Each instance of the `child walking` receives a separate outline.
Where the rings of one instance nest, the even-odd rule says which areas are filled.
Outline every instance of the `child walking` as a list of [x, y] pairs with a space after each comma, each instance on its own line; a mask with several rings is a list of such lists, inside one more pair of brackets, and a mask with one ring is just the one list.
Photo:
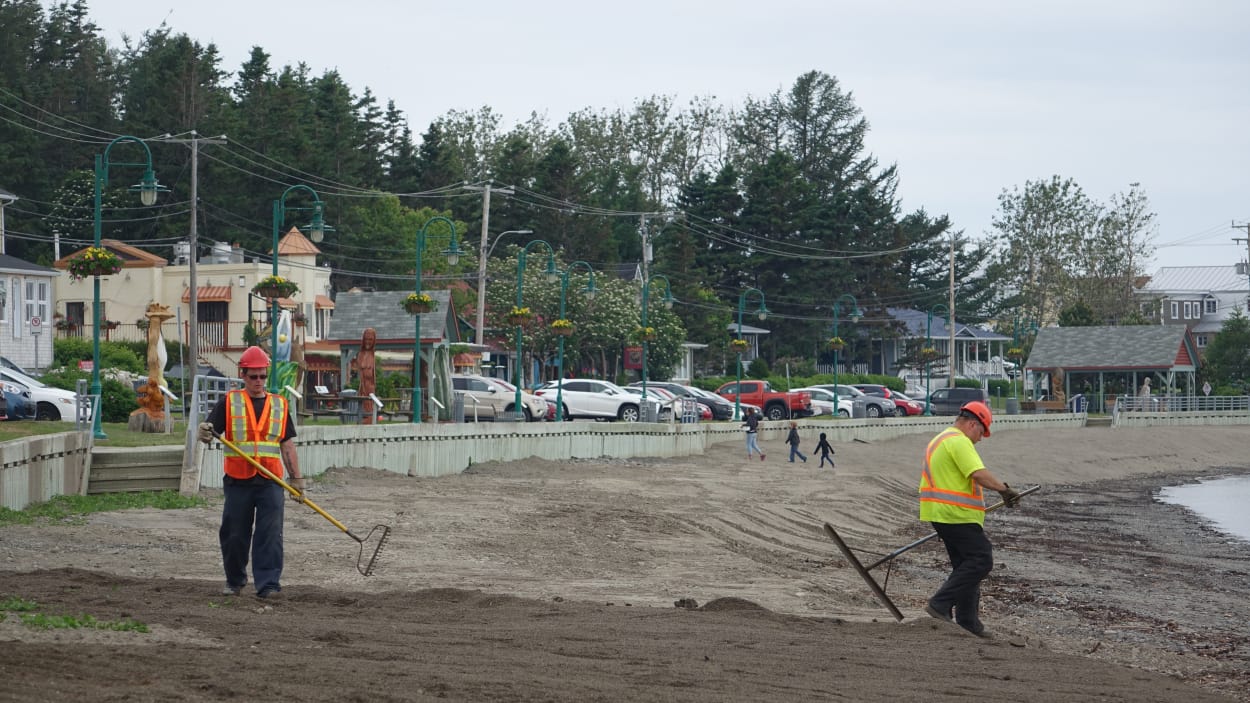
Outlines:
[[832, 456], [835, 452], [827, 439], [826, 433], [820, 433], [819, 441], [814, 451], [820, 453], [820, 463], [819, 468], [823, 468], [825, 462], [827, 459], [832, 470], [835, 466]]
[[796, 454], [804, 463], [808, 460], [799, 449], [800, 439], [797, 428], [797, 423], [791, 419], [789, 426], [789, 431], [785, 442], [790, 445], [790, 453], [789, 462], [794, 463]]

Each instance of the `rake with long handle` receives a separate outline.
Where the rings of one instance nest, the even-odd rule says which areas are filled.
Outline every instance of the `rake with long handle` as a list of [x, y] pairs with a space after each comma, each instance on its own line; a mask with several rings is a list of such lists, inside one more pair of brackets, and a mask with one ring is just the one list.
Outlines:
[[[823, 525], [825, 532], [835, 543], [847, 561], [859, 574], [879, 601], [886, 607], [897, 620], [902, 621], [905, 617], [885, 592], [885, 588], [888, 584], [891, 563], [896, 557], [937, 537], [935, 532], [894, 550], [867, 566], [862, 563], [852, 549], [829, 523]], [[880, 583], [868, 572], [884, 564], [887, 565], [885, 584]], [[1019, 492], [1020, 498], [1029, 495], [1039, 490], [1041, 485], [1036, 485]], [[1001, 501], [986, 507], [985, 512], [992, 512], [1005, 507], [1005, 502]]]
[[[274, 481], [306, 505], [354, 540], [360, 545], [357, 562], [357, 569], [365, 577], [372, 575], [377, 560], [390, 534], [390, 527], [383, 524], [376, 525], [365, 537], [361, 538], [299, 491], [268, 470], [253, 457], [245, 453], [235, 444], [215, 431], [213, 435], [227, 447], [246, 460], [264, 476]], [[380, 531], [376, 545], [367, 564], [362, 563], [365, 545]]]

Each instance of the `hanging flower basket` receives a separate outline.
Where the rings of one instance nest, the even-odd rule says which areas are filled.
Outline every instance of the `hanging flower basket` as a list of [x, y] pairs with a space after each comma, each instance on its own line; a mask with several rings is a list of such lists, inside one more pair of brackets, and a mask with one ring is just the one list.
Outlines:
[[305, 327], [307, 322], [307, 317], [303, 312], [297, 311], [291, 314], [291, 322], [297, 327]]
[[551, 323], [551, 331], [556, 335], [566, 337], [571, 336], [574, 332], [575, 328], [572, 322], [567, 319], [557, 319]]
[[649, 327], [637, 327], [634, 333], [634, 339], [640, 342], [648, 342], [655, 341], [658, 336], [657, 330], [653, 327], [647, 326]]
[[101, 327], [105, 330], [115, 330], [120, 326], [120, 322], [112, 320], [103, 320], [101, 323]]
[[513, 306], [508, 314], [507, 319], [511, 326], [522, 326], [529, 322], [533, 316], [532, 310], [528, 307], [521, 307]]
[[150, 325], [150, 320], [145, 317], [141, 318], [138, 318], [135, 323], [137, 328], [141, 331], [145, 332], [149, 329]]
[[262, 279], [253, 287], [252, 292], [257, 296], [268, 299], [292, 297], [299, 289], [297, 284], [280, 276], [269, 275]]
[[734, 339], [729, 343], [729, 347], [732, 352], [741, 353], [748, 351], [750, 349], [750, 345], [748, 341], [744, 339], [738, 338], [739, 339]]
[[67, 270], [72, 280], [81, 280], [95, 276], [108, 276], [118, 273], [123, 267], [123, 261], [119, 256], [106, 248], [98, 247], [89, 247], [67, 263]]
[[1014, 347], [1007, 350], [1007, 357], [1018, 359], [1024, 357], [1024, 350], [1018, 347]]
[[435, 302], [429, 295], [422, 293], [411, 293], [401, 300], [401, 306], [410, 314], [414, 315], [427, 313], [432, 311], [435, 306]]
[[827, 342], [829, 348], [834, 351], [840, 351], [844, 349], [846, 345], [844, 340], [839, 337], [832, 337]]
[[66, 331], [73, 329], [76, 327], [75, 323], [68, 319], [62, 318], [56, 320], [55, 325], [56, 329]]
[[925, 347], [920, 350], [919, 356], [922, 363], [930, 363], [938, 360], [942, 355], [936, 348], [930, 347]]

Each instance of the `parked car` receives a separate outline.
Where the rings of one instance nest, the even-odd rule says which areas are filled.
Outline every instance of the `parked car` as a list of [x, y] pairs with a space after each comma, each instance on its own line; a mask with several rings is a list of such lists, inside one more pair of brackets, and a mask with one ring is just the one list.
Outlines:
[[[500, 379], [483, 376], [466, 374], [452, 374], [453, 390], [465, 393], [465, 420], [493, 420], [505, 412], [515, 412], [515, 387]], [[547, 415], [548, 405], [545, 400], [533, 394], [523, 391], [521, 400], [522, 410], [527, 422], [541, 420]]]
[[9, 368], [0, 367], [0, 380], [27, 392], [29, 400], [33, 408], [33, 415], [37, 420], [71, 421], [75, 420], [75, 410], [77, 396], [74, 392], [49, 386], [31, 377]]
[[856, 388], [867, 394], [886, 398], [895, 403], [897, 415], [919, 415], [923, 413], [923, 407], [917, 404], [904, 394], [893, 390], [886, 386], [879, 384], [851, 384]]
[[897, 411], [894, 402], [887, 398], [869, 395], [851, 385], [839, 384], [821, 384], [813, 387], [826, 389], [837, 393], [839, 400], [844, 397], [849, 398], [854, 402], [857, 398], [864, 397], [866, 415], [871, 418], [884, 417], [893, 417]]
[[[814, 409], [817, 402], [827, 405], [831, 412], [833, 405], [835, 396], [832, 390], [826, 388], [814, 386], [794, 389], [797, 391], [803, 391], [808, 392], [811, 396]], [[837, 397], [838, 408], [837, 415], [843, 418], [850, 418], [853, 413], [853, 402], [851, 398], [843, 395]]]
[[[663, 422], [667, 422], [671, 420], [675, 411], [674, 407], [677, 403], [676, 395], [662, 388], [654, 387], [648, 382], [647, 391], [647, 395], [648, 399], [655, 399], [660, 403], [660, 407], [658, 419]], [[636, 386], [631, 384], [622, 388], [627, 392], [637, 396], [641, 401], [642, 389], [640, 385]], [[680, 412], [679, 408], [676, 412]]]
[[[558, 389], [556, 381], [547, 382], [536, 390], [537, 395], [554, 400], [560, 395], [564, 406], [562, 410], [563, 416], [570, 418], [584, 418], [636, 422], [640, 420], [641, 415], [639, 407], [640, 398], [613, 383], [594, 379], [565, 379], [562, 383], [562, 389]], [[648, 399], [648, 402], [655, 402], [658, 408], [659, 402]]]
[[968, 402], [975, 401], [989, 402], [989, 397], [985, 390], [978, 388], [956, 387], [952, 388], [942, 388], [934, 390], [930, 396], [931, 412], [935, 415], [957, 415], [961, 407]]
[[908, 394], [898, 392], [894, 392], [891, 399], [895, 401], [896, 407], [904, 409], [909, 416], [918, 415], [923, 415], [927, 402], [913, 398]]
[[[721, 397], [698, 388], [669, 381], [652, 382], [648, 381], [648, 389], [655, 387], [662, 388], [680, 398], [689, 398], [694, 400], [709, 411], [710, 416], [702, 419], [729, 420], [733, 415], [733, 404]], [[641, 387], [641, 382], [630, 383], [630, 387]]]
[[0, 419], [15, 420], [32, 419], [34, 405], [30, 400], [29, 391], [7, 382], [0, 382]]

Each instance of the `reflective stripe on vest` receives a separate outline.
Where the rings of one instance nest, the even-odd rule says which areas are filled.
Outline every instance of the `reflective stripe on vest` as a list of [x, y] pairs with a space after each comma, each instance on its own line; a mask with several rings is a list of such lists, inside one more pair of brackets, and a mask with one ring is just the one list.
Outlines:
[[[285, 430], [288, 408], [285, 397], [269, 393], [261, 416], [257, 419], [251, 399], [244, 391], [235, 390], [227, 394], [226, 436], [243, 451], [247, 452], [270, 472], [279, 477], [283, 474], [279, 440]], [[248, 479], [253, 477], [258, 473], [248, 460], [230, 451], [224, 459], [224, 472], [233, 478]]]
[[961, 431], [955, 428], [950, 428], [936, 436], [930, 443], [926, 451], [920, 490], [920, 502], [941, 503], [984, 512], [985, 508], [981, 487], [973, 481], [968, 481], [972, 487], [972, 492], [950, 488], [939, 487], [933, 477], [930, 465], [933, 454], [943, 442], [962, 435]]

